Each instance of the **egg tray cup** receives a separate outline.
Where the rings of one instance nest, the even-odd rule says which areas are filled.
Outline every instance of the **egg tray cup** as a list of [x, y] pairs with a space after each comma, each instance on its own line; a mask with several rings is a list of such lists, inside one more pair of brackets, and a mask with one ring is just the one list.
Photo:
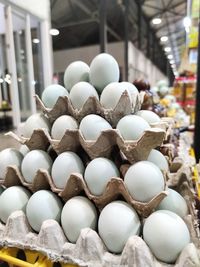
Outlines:
[[[57, 261], [77, 264], [80, 266], [86, 266], [90, 267], [97, 266], [103, 267], [112, 266], [121, 266], [119, 265], [130, 267], [135, 266], [140, 267], [149, 266], [156, 267], [154, 266], [165, 267], [169, 266], [180, 267], [195, 267], [200, 266], [200, 257], [199, 232], [197, 231], [196, 212], [194, 205], [194, 196], [186, 182], [185, 182], [176, 188], [186, 200], [189, 208], [189, 214], [184, 219], [190, 231], [192, 243], [186, 246], [181, 253], [175, 264], [168, 265], [158, 261], [153, 255], [148, 247], [142, 238], [138, 236], [133, 236], [129, 238], [121, 255], [116, 255], [108, 252], [103, 242], [96, 232], [90, 229], [83, 229], [75, 245], [70, 243], [66, 238], [60, 225], [55, 220], [48, 220], [44, 222], [39, 233], [37, 234], [32, 231], [26, 217], [22, 211], [17, 211], [11, 214], [7, 221], [6, 225], [0, 224], [0, 246], [5, 247], [17, 247], [21, 249], [28, 249], [38, 251], [43, 253], [52, 261]], [[82, 176], [74, 174], [70, 178], [66, 187], [69, 191], [71, 186], [75, 192], [65, 197], [70, 198], [78, 194], [82, 191], [83, 181]], [[80, 181], [81, 186], [77, 185], [76, 179]], [[118, 178], [114, 178], [111, 182], [115, 180], [121, 180]], [[78, 187], [74, 188], [73, 182]], [[120, 191], [117, 186], [116, 190]], [[13, 181], [17, 181], [14, 177]], [[38, 178], [38, 182], [42, 181]]]
[[[97, 266], [103, 267], [124, 265], [128, 267], [137, 266], [137, 267], [152, 266], [167, 267], [171, 266], [178, 267], [195, 267], [200, 266], [199, 234], [197, 226], [196, 215], [196, 211], [194, 205], [194, 195], [186, 181], [177, 186], [176, 188], [186, 200], [189, 208], [189, 213], [184, 219], [190, 231], [191, 239], [193, 243], [184, 248], [175, 264], [169, 265], [160, 262], [155, 258], [142, 238], [138, 236], [132, 236], [127, 242], [121, 255], [115, 255], [108, 252], [102, 241], [96, 232], [90, 229], [83, 229], [76, 244], [69, 243], [66, 238], [60, 225], [55, 220], [48, 220], [44, 222], [38, 235], [32, 231], [26, 217], [22, 211], [15, 211], [8, 219], [6, 225], [0, 224], [0, 246], [5, 247], [17, 247], [21, 249], [28, 249], [38, 251], [44, 253], [50, 260], [77, 264], [80, 266], [86, 266], [90, 267]], [[68, 195], [62, 191], [52, 188], [57, 193], [64, 195], [64, 201], [82, 192], [82, 189], [85, 185], [82, 176], [74, 174], [69, 179], [65, 189], [69, 191]], [[16, 167], [9, 167], [7, 173], [10, 178], [10, 182], [7, 178], [3, 184], [7, 186], [20, 185], [22, 177], [16, 183], [15, 171], [19, 172]], [[45, 171], [39, 171], [38, 182], [35, 179], [36, 190], [43, 189], [49, 189], [50, 184], [44, 182], [44, 177]], [[110, 182], [111, 186], [114, 181], [119, 181], [121, 187], [121, 179], [115, 178]], [[117, 185], [113, 190], [120, 192]], [[27, 187], [33, 191], [34, 187]], [[42, 182], [42, 187], [37, 187]], [[87, 188], [84, 193], [87, 195]], [[106, 186], [108, 191], [109, 185]], [[77, 184], [77, 179], [80, 184]]]
[[197, 199], [196, 192], [195, 192], [192, 180], [192, 173], [191, 166], [183, 164], [178, 170], [176, 173], [167, 173], [167, 178], [168, 178], [166, 183], [168, 187], [172, 188], [180, 193], [186, 201], [188, 207], [189, 213], [189, 215], [184, 218], [188, 226], [189, 224], [190, 233], [192, 237], [192, 239], [196, 246], [200, 249], [200, 222], [198, 216], [197, 203]]
[[[166, 174], [167, 178], [167, 182], [168, 186], [175, 187], [176, 187], [183, 183], [183, 182], [187, 182], [191, 189], [192, 187], [193, 189], [193, 184], [192, 167], [190, 165], [186, 164], [183, 163], [178, 169], [176, 172], [169, 172]], [[178, 167], [178, 162], [177, 165]]]
[[133, 99], [133, 105], [126, 90], [121, 96], [115, 108], [113, 109], [105, 109], [97, 98], [93, 96], [89, 97], [83, 106], [80, 110], [74, 108], [68, 96], [60, 96], [52, 109], [47, 108], [37, 94], [35, 97], [37, 104], [44, 114], [49, 118], [50, 122], [52, 122], [62, 115], [70, 115], [76, 119], [79, 123], [86, 115], [92, 114], [96, 114], [101, 116], [107, 120], [114, 127], [122, 117], [129, 114], [134, 113], [140, 110], [143, 101], [144, 95], [144, 91], [135, 96], [135, 99]]
[[150, 130], [146, 130], [140, 139], [136, 141], [125, 141], [117, 129], [112, 129], [102, 131], [100, 135], [96, 141], [86, 140], [85, 139], [79, 130], [67, 130], [65, 134], [61, 140], [53, 140], [48, 133], [48, 132], [42, 129], [35, 130], [30, 138], [19, 137], [15, 133], [11, 132], [7, 133], [7, 135], [11, 136], [19, 142], [23, 144], [27, 145], [30, 150], [36, 149], [47, 150], [50, 144], [57, 154], [67, 151], [71, 151], [76, 152], [81, 146], [91, 159], [98, 157], [110, 157], [113, 150], [116, 146], [121, 150], [129, 162], [132, 163], [143, 160], [146, 160], [151, 150], [161, 145], [165, 135], [165, 131], [161, 129], [155, 128], [151, 128]]
[[121, 254], [116, 255], [109, 252], [102, 241], [97, 232], [88, 228], [83, 229], [80, 234], [76, 244], [72, 244], [67, 240], [61, 227], [55, 220], [47, 220], [43, 223], [39, 233], [37, 234], [32, 230], [25, 215], [22, 211], [16, 211], [11, 214], [8, 219], [6, 225], [0, 223], [0, 247], [16, 247], [25, 250], [25, 249], [37, 251], [45, 255], [53, 262], [59, 262], [75, 264], [81, 267], [110, 267], [119, 266], [134, 267], [132, 266], [142, 267], [146, 266], [151, 267], [200, 267], [200, 261], [199, 250], [194, 243], [189, 243], [182, 251], [174, 264], [166, 264], [157, 260], [143, 239], [138, 236], [131, 236], [128, 240]]
[[45, 170], [39, 169], [36, 175], [33, 180], [33, 183], [27, 183], [19, 170], [19, 168], [15, 166], [9, 166], [4, 179], [0, 179], [0, 184], [7, 188], [13, 186], [19, 185], [28, 188], [31, 192], [35, 192], [39, 190], [50, 190], [55, 193], [59, 195], [65, 202], [71, 198], [79, 195], [83, 194], [92, 201], [93, 201], [98, 210], [102, 210], [102, 208], [111, 202], [121, 197], [135, 209], [142, 217], [146, 217], [157, 207], [164, 197], [166, 197], [167, 193], [166, 191], [162, 191], [148, 202], [141, 202], [133, 199], [126, 188], [124, 182], [121, 178], [117, 177], [113, 177], [108, 183], [102, 195], [98, 196], [93, 195], [90, 191], [82, 175], [77, 173], [71, 174], [64, 188], [64, 189], [57, 188], [48, 172]]
[[198, 215], [198, 211], [196, 207], [196, 195], [194, 191], [189, 185], [187, 181], [185, 181], [173, 188], [180, 193], [185, 200], [187, 204], [189, 213], [187, 216], [185, 216], [184, 220], [190, 230], [191, 239], [197, 248], [200, 249], [200, 232]]

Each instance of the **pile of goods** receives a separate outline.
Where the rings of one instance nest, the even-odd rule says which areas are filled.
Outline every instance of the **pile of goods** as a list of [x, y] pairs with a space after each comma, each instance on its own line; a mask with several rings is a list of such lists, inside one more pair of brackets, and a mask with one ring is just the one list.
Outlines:
[[90, 67], [81, 61], [73, 62], [67, 67], [64, 77], [65, 88], [59, 85], [51, 85], [44, 90], [42, 98], [36, 97], [37, 102], [42, 111], [29, 117], [24, 125], [21, 136], [9, 133], [22, 144], [20, 150], [9, 148], [0, 152], [0, 182], [1, 186], [0, 205], [0, 245], [16, 247], [44, 252], [52, 261], [73, 263], [83, 266], [153, 266], [200, 267], [199, 246], [199, 236], [193, 192], [190, 185], [190, 172], [180, 159], [175, 157], [165, 157], [161, 152], [171, 130], [173, 123], [167, 118], [162, 119], [153, 111], [141, 109], [145, 93], [129, 82], [119, 82], [119, 66], [112, 56], [104, 53], [97, 56], [92, 60]]

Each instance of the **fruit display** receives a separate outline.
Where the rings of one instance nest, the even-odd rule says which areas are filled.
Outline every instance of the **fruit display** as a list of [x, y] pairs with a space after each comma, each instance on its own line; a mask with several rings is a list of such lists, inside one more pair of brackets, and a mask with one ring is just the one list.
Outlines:
[[144, 96], [133, 84], [126, 82], [119, 82], [119, 67], [113, 56], [103, 53], [93, 59], [90, 67], [83, 62], [77, 61], [67, 67], [64, 77], [65, 88], [53, 85], [45, 89], [41, 100], [37, 95], [36, 100], [42, 112], [28, 118], [24, 125], [21, 136], [12, 133], [8, 133], [24, 146], [19, 150], [7, 149], [0, 152], [0, 182], [2, 189], [0, 200], [0, 246], [14, 246], [42, 252], [52, 260], [76, 264], [80, 266], [153, 266], [162, 266], [191, 267], [200, 266], [199, 250], [200, 246], [194, 195], [190, 180], [191, 172], [189, 167], [185, 166], [182, 157], [165, 157], [162, 153], [163, 144], [166, 143], [173, 127], [173, 122], [167, 118], [161, 118], [152, 111], [141, 109]]

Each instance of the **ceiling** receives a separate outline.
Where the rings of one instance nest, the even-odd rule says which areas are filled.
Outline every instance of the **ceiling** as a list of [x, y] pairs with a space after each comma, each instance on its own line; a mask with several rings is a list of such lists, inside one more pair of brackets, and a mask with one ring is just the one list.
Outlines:
[[[186, 0], [129, 0], [129, 14], [128, 18], [129, 24], [129, 39], [151, 59], [162, 71], [166, 73], [167, 65], [167, 56], [164, 51], [164, 46], [170, 46], [172, 50], [171, 53], [174, 57], [177, 67], [180, 63], [182, 48], [185, 43], [185, 33], [182, 21], [186, 14]], [[58, 50], [82, 46], [94, 44], [98, 44], [100, 42], [99, 31], [100, 20], [99, 11], [100, 1], [104, 1], [106, 5], [107, 31], [107, 38], [108, 42], [124, 40], [124, 18], [125, 6], [128, 0], [51, 0], [51, 7], [52, 27], [60, 29], [60, 34], [53, 37], [53, 44], [54, 50]], [[153, 25], [151, 21], [155, 17], [160, 17], [162, 20], [161, 24], [157, 25]], [[168, 42], [161, 44], [159, 38], [164, 35], [168, 36]]]
[[171, 47], [172, 51], [170, 52], [173, 56], [177, 65], [181, 64], [180, 63], [182, 51], [185, 44], [186, 37], [186, 33], [183, 24], [183, 19], [186, 15], [187, 5], [187, 1], [185, 0], [144, 0], [142, 8], [144, 12], [148, 17], [151, 21], [154, 18], [161, 18], [162, 22], [158, 25], [152, 25], [152, 26], [156, 32], [156, 34], [159, 39], [163, 36], [168, 36], [168, 42], [164, 45]]

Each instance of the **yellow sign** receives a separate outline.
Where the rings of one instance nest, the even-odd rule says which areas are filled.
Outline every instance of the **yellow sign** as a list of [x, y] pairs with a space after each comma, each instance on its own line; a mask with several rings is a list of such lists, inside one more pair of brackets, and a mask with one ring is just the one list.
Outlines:
[[191, 27], [190, 33], [189, 36], [189, 48], [196, 48], [198, 45], [198, 28], [196, 27]]

